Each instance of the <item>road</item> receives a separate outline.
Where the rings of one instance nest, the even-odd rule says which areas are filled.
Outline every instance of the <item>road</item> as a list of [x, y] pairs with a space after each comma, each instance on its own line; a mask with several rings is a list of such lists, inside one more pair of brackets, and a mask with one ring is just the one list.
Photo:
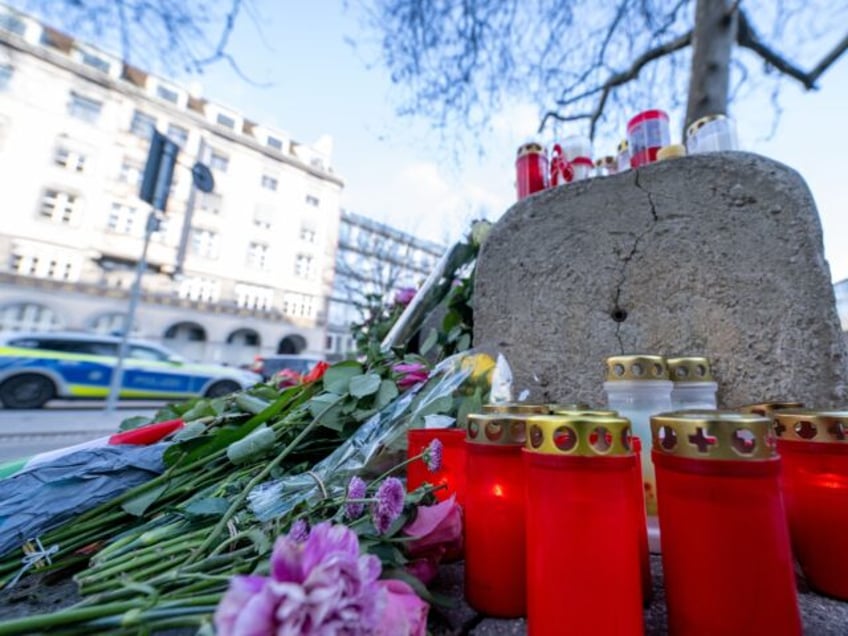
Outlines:
[[47, 408], [36, 410], [14, 410], [0, 409], [0, 464], [23, 457], [80, 443], [115, 433], [123, 420], [138, 415], [151, 416], [165, 403], [139, 402], [122, 403], [113, 413], [104, 412], [103, 402], [72, 402], [54, 401]]

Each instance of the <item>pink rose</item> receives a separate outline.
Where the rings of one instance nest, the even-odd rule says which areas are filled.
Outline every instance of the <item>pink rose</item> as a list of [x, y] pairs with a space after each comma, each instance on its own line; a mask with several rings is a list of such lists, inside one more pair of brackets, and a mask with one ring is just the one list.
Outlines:
[[416, 289], [411, 287], [405, 287], [398, 290], [395, 295], [395, 303], [399, 305], [404, 306], [408, 305], [413, 299], [416, 294]]
[[386, 579], [378, 582], [385, 596], [385, 604], [376, 629], [376, 636], [425, 636], [427, 632], [427, 617], [429, 605], [421, 599], [408, 584], [402, 581], [393, 579]]
[[425, 364], [419, 363], [399, 363], [392, 366], [392, 370], [396, 377], [396, 382], [399, 389], [403, 390], [428, 379], [429, 372]]
[[[428, 559], [435, 565], [446, 559], [454, 559], [461, 555], [463, 544], [461, 507], [457, 504], [455, 495], [451, 495], [448, 499], [432, 506], [418, 506], [416, 518], [404, 527], [403, 534], [415, 538], [404, 545], [407, 555], [413, 559]], [[424, 570], [419, 565], [419, 572]]]

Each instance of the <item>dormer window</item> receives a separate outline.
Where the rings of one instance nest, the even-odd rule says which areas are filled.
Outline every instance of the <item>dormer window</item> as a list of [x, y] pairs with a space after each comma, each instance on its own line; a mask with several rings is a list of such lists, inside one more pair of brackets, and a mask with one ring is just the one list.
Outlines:
[[175, 91], [164, 86], [159, 84], [156, 89], [156, 96], [159, 98], [172, 103], [177, 104], [179, 100], [179, 94]]
[[267, 146], [281, 152], [283, 151], [283, 142], [278, 138], [271, 136], [267, 136]]
[[111, 66], [109, 61], [97, 55], [86, 52], [82, 52], [80, 58], [83, 64], [107, 74], [110, 72]]
[[229, 129], [235, 129], [236, 124], [235, 119], [226, 115], [222, 113], [218, 113], [216, 119], [216, 123]]

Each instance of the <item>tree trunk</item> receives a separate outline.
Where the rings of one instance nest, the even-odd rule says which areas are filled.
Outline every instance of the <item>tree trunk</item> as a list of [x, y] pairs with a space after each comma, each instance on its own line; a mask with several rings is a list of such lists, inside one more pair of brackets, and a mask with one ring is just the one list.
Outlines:
[[730, 64], [732, 48], [736, 39], [738, 19], [738, 11], [733, 0], [697, 0], [692, 46], [693, 50], [686, 119], [683, 132], [684, 138], [686, 129], [691, 123], [704, 116], [714, 114], [726, 114], [727, 110]]

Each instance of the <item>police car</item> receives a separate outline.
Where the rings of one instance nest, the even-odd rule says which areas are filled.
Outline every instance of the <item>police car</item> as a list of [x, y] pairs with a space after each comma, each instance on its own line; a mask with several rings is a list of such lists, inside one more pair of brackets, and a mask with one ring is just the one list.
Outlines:
[[[120, 343], [118, 337], [58, 332], [41, 333], [13, 333], [0, 336], [0, 402], [5, 408], [20, 409], [42, 408], [50, 399], [94, 399], [107, 397]], [[120, 397], [131, 399], [177, 399], [198, 396], [217, 397], [249, 387], [262, 380], [261, 376], [245, 370], [217, 365], [189, 363], [176, 354], [156, 344], [130, 339], [127, 343]]]

